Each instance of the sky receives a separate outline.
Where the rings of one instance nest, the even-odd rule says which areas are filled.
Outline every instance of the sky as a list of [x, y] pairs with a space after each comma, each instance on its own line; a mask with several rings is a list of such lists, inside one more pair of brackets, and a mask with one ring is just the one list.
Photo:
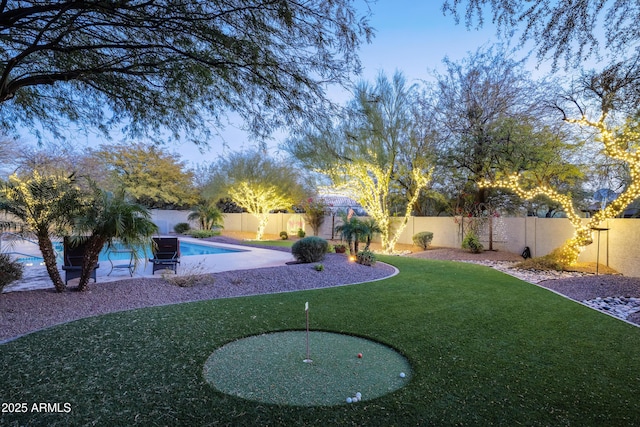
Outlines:
[[[429, 79], [434, 68], [443, 71], [442, 59], [446, 57], [454, 61], [462, 60], [469, 52], [475, 52], [478, 48], [487, 47], [499, 41], [495, 28], [489, 20], [481, 30], [468, 30], [463, 23], [457, 24], [451, 15], [444, 16], [441, 10], [442, 0], [380, 0], [367, 6], [363, 0], [357, 0], [355, 4], [363, 14], [369, 6], [371, 12], [370, 24], [375, 30], [375, 35], [370, 44], [362, 44], [359, 55], [363, 69], [361, 75], [355, 77], [354, 81], [364, 80], [373, 81], [381, 71], [390, 76], [396, 71], [401, 71], [409, 84], [421, 80]], [[177, 153], [189, 167], [212, 162], [227, 152], [248, 149], [256, 146], [256, 141], [249, 138], [241, 129], [242, 122], [228, 125], [219, 137], [214, 137], [209, 141], [208, 148], [200, 149], [191, 143], [173, 144], [166, 147], [167, 151]], [[113, 140], [109, 141], [90, 133], [84, 140], [74, 141], [74, 145], [96, 146], [101, 143], [114, 143], [120, 141], [120, 135], [114, 131]], [[352, 97], [349, 91], [335, 85], [327, 90], [329, 98], [342, 105]], [[285, 130], [274, 134], [272, 139], [266, 142], [271, 154], [276, 154], [278, 145], [288, 136]]]
[[[379, 0], [369, 6], [371, 10], [370, 24], [375, 30], [375, 36], [370, 44], [364, 44], [358, 53], [363, 67], [362, 74], [356, 77], [355, 81], [364, 80], [373, 81], [381, 71], [390, 76], [397, 70], [403, 72], [409, 84], [422, 79], [428, 79], [431, 69], [442, 69], [442, 59], [447, 56], [454, 61], [464, 58], [468, 52], [475, 52], [478, 48], [498, 42], [495, 29], [489, 21], [481, 30], [467, 30], [463, 23], [456, 25], [453, 16], [444, 16], [441, 10], [442, 1], [436, 0], [421, 1], [411, 0]], [[229, 148], [223, 148], [221, 139], [212, 138], [208, 151], [201, 152], [195, 147], [187, 143], [175, 148], [185, 161], [193, 165], [200, 163], [213, 161], [227, 150], [235, 151], [255, 146], [255, 141], [251, 141], [246, 134], [236, 127], [230, 126], [221, 134]], [[333, 101], [343, 104], [351, 98], [349, 91], [339, 87], [331, 87], [328, 91], [329, 96]], [[267, 144], [271, 152], [277, 151], [277, 145], [287, 136], [286, 132], [277, 132]], [[363, 2], [358, 1], [359, 10], [366, 11], [366, 6]]]

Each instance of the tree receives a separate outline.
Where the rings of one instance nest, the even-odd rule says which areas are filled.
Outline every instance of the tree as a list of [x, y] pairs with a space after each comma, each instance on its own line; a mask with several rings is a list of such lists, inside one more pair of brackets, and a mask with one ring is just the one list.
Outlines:
[[361, 231], [361, 235], [364, 240], [366, 244], [364, 249], [365, 251], [369, 250], [372, 240], [374, 235], [382, 232], [381, 229], [373, 218], [368, 218], [360, 221], [361, 223], [360, 229]]
[[[416, 129], [427, 124], [416, 119], [415, 109], [417, 93], [415, 85], [408, 87], [402, 73], [396, 73], [391, 80], [381, 73], [374, 85], [362, 81], [356, 88], [354, 98], [347, 107], [347, 116], [337, 125], [326, 125], [322, 130], [308, 129], [303, 135], [288, 140], [284, 148], [308, 170], [317, 170], [330, 179], [334, 190], [358, 201], [380, 227], [383, 251], [392, 252], [420, 194], [428, 186], [431, 176], [428, 148], [432, 142], [427, 132], [420, 132]], [[391, 219], [395, 194], [404, 201], [402, 221], [394, 223]]]
[[125, 193], [121, 191], [115, 194], [106, 192], [92, 185], [93, 192], [85, 198], [83, 207], [77, 214], [72, 216], [74, 236], [71, 242], [86, 242], [86, 251], [83, 259], [81, 275], [78, 286], [78, 291], [87, 291], [92, 268], [97, 263], [100, 252], [106, 244], [108, 248], [112, 248], [117, 241], [125, 246], [132, 249], [134, 264], [139, 261], [139, 252], [144, 252], [153, 243], [151, 238], [158, 230], [157, 226], [151, 221], [150, 213], [141, 205], [129, 202], [126, 198]]
[[476, 211], [462, 213], [475, 215], [496, 204], [485, 188], [475, 188], [475, 183], [492, 174], [493, 170], [511, 161], [515, 153], [520, 158], [526, 158], [525, 153], [541, 149], [531, 141], [518, 124], [522, 122], [532, 122], [537, 95], [536, 88], [522, 64], [510, 59], [504, 51], [491, 49], [479, 50], [457, 63], [445, 58], [446, 74], [436, 74], [434, 101], [440, 125], [442, 142], [440, 158], [445, 170], [450, 172], [458, 187], [468, 194], [475, 194]]
[[209, 183], [203, 193], [211, 200], [229, 197], [237, 204], [245, 209], [257, 218], [259, 222], [256, 236], [257, 241], [262, 238], [271, 211], [290, 208], [304, 197], [306, 191], [299, 181], [299, 174], [292, 168], [269, 157], [264, 152], [255, 151], [243, 153], [233, 153], [217, 162]]
[[117, 192], [123, 190], [136, 202], [150, 208], [165, 208], [170, 207], [184, 208], [196, 203], [198, 199], [193, 184], [193, 173], [186, 170], [184, 163], [180, 161], [180, 156], [174, 153], [165, 152], [156, 146], [139, 143], [116, 145], [103, 145], [92, 154], [101, 161], [105, 169], [110, 172], [110, 181], [100, 184], [104, 188]]
[[249, 130], [258, 135], [267, 134], [276, 127], [319, 115], [326, 105], [325, 83], [346, 83], [350, 74], [360, 68], [356, 51], [362, 41], [370, 39], [372, 32], [366, 19], [358, 16], [350, 0], [296, 2], [285, 0], [264, 1], [236, 0], [225, 1], [217, 0], [113, 1], [91, 0], [33, 1], [0, 3], [0, 124], [3, 129], [18, 132], [21, 126], [32, 129], [41, 138], [40, 127], [57, 135], [72, 122], [85, 129], [91, 127], [106, 133], [115, 126], [120, 126], [131, 138], [148, 134], [164, 140], [186, 134], [196, 143], [201, 143], [211, 127], [220, 127], [226, 112], [238, 113], [247, 123]]
[[485, 186], [509, 188], [526, 200], [539, 195], [545, 195], [561, 204], [575, 230], [574, 235], [550, 256], [564, 265], [575, 264], [582, 249], [593, 242], [592, 229], [598, 226], [603, 221], [621, 214], [627, 206], [640, 196], [640, 145], [638, 139], [640, 128], [640, 115], [638, 109], [638, 89], [640, 81], [640, 62], [637, 58], [610, 66], [598, 73], [592, 72], [585, 75], [580, 86], [575, 93], [564, 96], [562, 100], [556, 104], [566, 122], [596, 131], [597, 137], [596, 141], [602, 144], [602, 151], [607, 157], [627, 165], [629, 172], [629, 180], [623, 192], [603, 209], [599, 210], [587, 221], [583, 222], [574, 204], [570, 194], [563, 194], [547, 182], [526, 172], [483, 183]]
[[210, 230], [217, 226], [221, 226], [224, 215], [217, 207], [215, 203], [211, 202], [204, 202], [195, 206], [195, 210], [188, 215], [188, 220], [197, 220], [201, 230]]
[[457, 22], [460, 18], [459, 9], [463, 9], [467, 27], [484, 25], [484, 6], [489, 5], [492, 11], [492, 20], [501, 33], [511, 36], [516, 28], [523, 25], [524, 29], [520, 36], [521, 46], [531, 40], [537, 45], [539, 60], [551, 55], [555, 67], [560, 59], [564, 59], [567, 67], [580, 65], [581, 61], [604, 52], [614, 59], [630, 55], [635, 57], [640, 39], [637, 23], [640, 19], [640, 4], [636, 1], [623, 0], [611, 2], [579, 0], [568, 2], [550, 2], [546, 0], [536, 0], [515, 2], [511, 0], [444, 0], [443, 11], [452, 13]]
[[335, 227], [335, 231], [339, 234], [342, 240], [346, 241], [350, 251], [350, 255], [355, 256], [358, 252], [361, 229], [361, 221], [354, 215], [350, 216], [345, 212], [340, 212], [339, 215], [342, 223]]
[[21, 178], [14, 174], [10, 176], [8, 181], [4, 183], [0, 189], [0, 209], [14, 216], [23, 222], [29, 231], [35, 234], [48, 273], [57, 292], [63, 292], [66, 287], [57, 268], [56, 254], [51, 239], [52, 234], [62, 235], [64, 227], [69, 226], [72, 215], [80, 206], [80, 191], [76, 185], [74, 175], [68, 176], [55, 175], [45, 176], [35, 170], [29, 175]]
[[325, 218], [327, 214], [327, 204], [321, 199], [317, 199], [309, 198], [299, 206], [304, 210], [303, 216], [306, 223], [312, 228], [314, 236], [317, 236], [320, 228], [324, 222]]

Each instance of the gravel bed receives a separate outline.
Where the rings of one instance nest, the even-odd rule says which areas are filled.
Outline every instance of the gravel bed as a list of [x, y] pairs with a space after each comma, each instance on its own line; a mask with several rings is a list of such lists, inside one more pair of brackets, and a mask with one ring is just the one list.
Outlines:
[[[89, 292], [79, 293], [72, 290], [59, 294], [52, 290], [41, 290], [0, 294], [0, 343], [27, 333], [70, 321], [112, 312], [145, 307], [203, 300], [321, 288], [370, 281], [390, 276], [396, 272], [394, 268], [382, 263], [369, 267], [349, 262], [343, 255], [329, 254], [322, 262], [325, 271], [317, 272], [312, 264], [296, 264], [287, 266], [225, 272], [201, 276], [196, 286], [180, 287], [169, 283], [161, 278], [130, 279], [105, 283], [91, 284]], [[575, 277], [541, 280], [522, 278], [581, 302], [597, 298], [614, 297], [640, 297], [640, 278], [611, 275], [582, 275]], [[521, 259], [518, 255], [505, 252], [485, 252], [481, 254], [473, 254], [457, 249], [439, 248], [410, 255], [421, 258], [482, 262], [488, 260], [500, 265], [500, 261], [511, 262]], [[640, 312], [629, 314], [627, 321], [640, 325]], [[207, 240], [238, 244], [238, 240], [220, 237]], [[538, 279], [545, 279], [549, 277], [540, 271]], [[289, 251], [289, 248], [274, 247], [269, 249]]]
[[[576, 301], [583, 302], [594, 300], [597, 298], [618, 297], [630, 298], [640, 298], [640, 278], [636, 277], [628, 277], [617, 275], [585, 275], [585, 276], [553, 280], [541, 281], [537, 285], [550, 289]], [[626, 319], [629, 322], [640, 326], [640, 312], [630, 313]]]
[[328, 254], [323, 261], [324, 271], [319, 272], [314, 269], [316, 263], [223, 272], [199, 276], [196, 285], [183, 287], [172, 284], [161, 278], [141, 278], [94, 284], [85, 292], [78, 292], [71, 289], [63, 293], [57, 293], [53, 290], [41, 290], [5, 293], [0, 295], [0, 342], [51, 326], [87, 317], [137, 308], [194, 301], [321, 288], [376, 280], [395, 274], [395, 268], [383, 263], [376, 263], [373, 268], [350, 262], [342, 255]]

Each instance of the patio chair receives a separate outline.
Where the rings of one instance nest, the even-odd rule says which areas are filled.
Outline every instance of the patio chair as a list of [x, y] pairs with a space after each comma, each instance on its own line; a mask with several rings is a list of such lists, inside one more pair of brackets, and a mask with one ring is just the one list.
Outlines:
[[[77, 245], [71, 245], [69, 237], [64, 237], [63, 242], [63, 264], [62, 268], [65, 273], [65, 285], [68, 284], [68, 281], [76, 278], [80, 278], [82, 271], [82, 266], [86, 250], [86, 243], [81, 243]], [[99, 267], [99, 263], [96, 263], [92, 269], [90, 278], [97, 282], [96, 271]]]
[[180, 262], [180, 252], [179, 239], [175, 237], [161, 237], [159, 238], [153, 238], [153, 247], [152, 245], [153, 258], [148, 259], [152, 264], [152, 275], [157, 270], [169, 269], [173, 271], [177, 274], [177, 266]]

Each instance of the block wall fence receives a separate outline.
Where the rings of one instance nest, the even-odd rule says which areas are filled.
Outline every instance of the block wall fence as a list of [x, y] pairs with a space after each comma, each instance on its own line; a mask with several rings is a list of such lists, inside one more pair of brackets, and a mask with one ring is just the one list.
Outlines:
[[[487, 249], [489, 240], [489, 233], [493, 234], [493, 249], [520, 254], [527, 245], [530, 249], [532, 256], [546, 255], [573, 235], [573, 229], [567, 218], [505, 217], [499, 217], [485, 220], [480, 235], [481, 240]], [[594, 243], [586, 248], [579, 258], [581, 262], [595, 262], [598, 258], [601, 264], [608, 265], [627, 276], [640, 277], [640, 219], [611, 219], [599, 225], [610, 230], [600, 232], [598, 246], [598, 232], [594, 231]], [[435, 234], [431, 245], [442, 247], [460, 247], [466, 222], [462, 225], [459, 217], [411, 217], [400, 237], [399, 243], [412, 244], [412, 235], [422, 231], [430, 231]], [[302, 223], [302, 215], [286, 213], [272, 213], [264, 233], [278, 235], [282, 230], [294, 235]], [[258, 222], [255, 217], [247, 213], [225, 214], [224, 221], [224, 229], [228, 231], [256, 232]], [[153, 221], [159, 226], [161, 233], [173, 232], [173, 226], [180, 222], [187, 222], [188, 211], [174, 211], [152, 210]], [[331, 230], [341, 222], [338, 217], [327, 216], [319, 232], [319, 236], [327, 239], [340, 238]], [[304, 226], [307, 235], [311, 235], [313, 230], [308, 226]]]

